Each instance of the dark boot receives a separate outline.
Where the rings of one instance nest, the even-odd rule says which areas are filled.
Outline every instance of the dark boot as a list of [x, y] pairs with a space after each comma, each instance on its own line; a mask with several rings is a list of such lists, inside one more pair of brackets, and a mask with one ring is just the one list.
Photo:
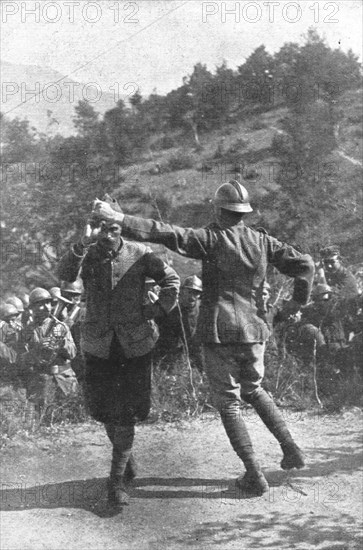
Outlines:
[[293, 443], [285, 445], [281, 445], [284, 454], [283, 458], [281, 462], [281, 468], [284, 470], [289, 470], [295, 468], [300, 469], [304, 467], [305, 465], [304, 457], [303, 453], [299, 447], [293, 442]]
[[[126, 467], [123, 477], [125, 483], [127, 484], [133, 481], [137, 475], [137, 464], [132, 452], [128, 461]], [[105, 424], [105, 428], [108, 436], [113, 446], [114, 443], [114, 439], [116, 427], [114, 424]]]
[[110, 477], [107, 481], [108, 497], [108, 503], [113, 507], [122, 509], [122, 507], [129, 504], [130, 497], [126, 490], [125, 483], [121, 477], [120, 479], [114, 478], [112, 479]]
[[262, 472], [254, 452], [250, 438], [240, 410], [238, 402], [226, 406], [221, 413], [222, 422], [234, 450], [244, 464], [246, 469], [246, 473], [243, 477], [239, 477], [236, 482], [237, 487], [242, 491], [246, 493], [250, 496], [259, 496], [268, 491], [269, 486]]
[[269, 486], [267, 481], [262, 472], [257, 472], [247, 471], [244, 476], [239, 477], [236, 482], [236, 486], [245, 494], [248, 496], [260, 496], [269, 491]]
[[279, 410], [271, 397], [262, 388], [250, 395], [244, 396], [244, 400], [252, 405], [261, 419], [269, 430], [279, 442], [283, 452], [284, 456], [281, 462], [282, 469], [303, 468], [305, 464], [302, 452], [295, 443]]
[[126, 484], [130, 483], [134, 480], [137, 475], [137, 464], [135, 459], [132, 453], [131, 453], [130, 457], [127, 463], [124, 475], [123, 477]]
[[108, 495], [109, 503], [116, 508], [120, 508], [129, 503], [129, 496], [126, 489], [125, 482], [125, 473], [131, 454], [134, 435], [134, 425], [122, 426], [116, 425], [113, 434], [113, 448], [111, 469], [108, 487]]

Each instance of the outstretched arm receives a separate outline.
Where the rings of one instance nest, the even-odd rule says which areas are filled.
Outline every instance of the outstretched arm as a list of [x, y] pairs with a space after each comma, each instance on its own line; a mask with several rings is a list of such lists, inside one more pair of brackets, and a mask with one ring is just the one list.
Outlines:
[[95, 220], [103, 219], [117, 223], [122, 226], [122, 234], [127, 238], [143, 242], [149, 242], [158, 244], [162, 244], [171, 250], [185, 256], [197, 259], [203, 259], [207, 254], [214, 241], [214, 235], [211, 230], [202, 228], [198, 229], [188, 228], [183, 228], [149, 219], [142, 218], [126, 215], [120, 212], [115, 212], [107, 202], [96, 200], [93, 205], [92, 218]]

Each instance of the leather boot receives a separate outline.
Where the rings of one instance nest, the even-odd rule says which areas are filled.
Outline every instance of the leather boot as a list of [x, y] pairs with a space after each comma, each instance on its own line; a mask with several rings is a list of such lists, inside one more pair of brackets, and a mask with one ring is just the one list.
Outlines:
[[108, 498], [110, 505], [117, 508], [121, 508], [129, 503], [129, 496], [126, 489], [125, 476], [126, 469], [131, 455], [134, 436], [134, 425], [124, 426], [116, 425], [113, 436], [113, 446], [111, 470], [108, 486]]
[[236, 453], [242, 461], [246, 469], [246, 474], [240, 477], [236, 480], [236, 484], [239, 489], [250, 496], [260, 496], [269, 489], [268, 483], [263, 474], [254, 452], [250, 438], [244, 421], [242, 417], [242, 413], [239, 402], [232, 402], [227, 404], [221, 412], [221, 416], [223, 424], [232, 446]]
[[305, 465], [303, 454], [294, 441], [282, 415], [273, 400], [266, 391], [261, 388], [252, 394], [243, 397], [245, 401], [252, 405], [261, 419], [269, 430], [279, 442], [284, 455], [281, 464], [281, 469], [303, 468]]
[[[125, 469], [124, 475], [123, 477], [126, 484], [130, 483], [134, 480], [137, 475], [137, 464], [135, 459], [132, 453], [131, 453]], [[106, 432], [113, 446], [114, 443], [114, 438], [115, 434], [116, 426], [115, 424], [105, 424]]]

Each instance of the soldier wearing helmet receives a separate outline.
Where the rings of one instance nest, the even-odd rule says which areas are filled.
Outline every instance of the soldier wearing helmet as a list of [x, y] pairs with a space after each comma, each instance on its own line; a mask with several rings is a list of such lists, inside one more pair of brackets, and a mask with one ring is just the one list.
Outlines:
[[202, 261], [202, 273], [203, 291], [197, 332], [204, 345], [206, 370], [215, 404], [219, 411], [227, 434], [235, 451], [245, 465], [246, 473], [244, 477], [237, 480], [238, 487], [244, 492], [251, 495], [260, 495], [268, 490], [268, 485], [255, 454], [240, 410], [242, 393], [243, 399], [252, 404], [263, 421], [280, 443], [283, 452], [282, 469], [300, 468], [304, 466], [303, 454], [294, 441], [282, 416], [273, 401], [261, 386], [264, 373], [264, 357], [265, 343], [269, 336], [269, 328], [256, 303], [256, 291], [266, 277], [267, 265], [271, 264], [281, 272], [295, 279], [293, 297], [289, 305], [291, 311], [295, 311], [308, 302], [314, 275], [314, 264], [310, 256], [302, 254], [290, 246], [264, 233], [250, 228], [244, 222], [244, 216], [252, 211], [247, 190], [237, 180], [232, 180], [218, 187], [214, 200], [215, 220], [206, 227], [197, 229], [186, 228], [113, 212], [106, 202], [96, 200], [93, 205], [92, 215], [95, 220], [101, 218], [116, 221], [121, 224], [123, 232], [127, 238], [163, 244], [175, 252]]
[[79, 304], [81, 301], [81, 297], [83, 290], [83, 285], [81, 280], [77, 279], [76, 281], [72, 282], [62, 281], [61, 286], [61, 295], [65, 298], [70, 301], [74, 304]]
[[181, 285], [179, 304], [179, 308], [174, 308], [166, 318], [160, 320], [160, 338], [156, 347], [154, 356], [156, 361], [159, 362], [160, 368], [171, 371], [178, 366], [178, 362], [182, 359], [182, 354], [189, 353], [191, 366], [196, 368], [202, 373], [204, 369], [204, 356], [201, 347], [201, 343], [197, 340], [196, 334], [202, 290], [202, 281], [198, 276], [193, 275], [186, 278]]
[[66, 325], [52, 316], [52, 296], [46, 289], [39, 287], [31, 291], [29, 298], [29, 307], [32, 312], [32, 322], [23, 330], [23, 340], [27, 347], [27, 351], [21, 355], [21, 370], [29, 398], [34, 401], [39, 412], [44, 411], [53, 400], [57, 400], [74, 393], [77, 391], [77, 382], [74, 371], [71, 369], [70, 360], [75, 357], [76, 348], [69, 329]]
[[6, 303], [11, 304], [17, 308], [18, 314], [16, 319], [16, 323], [19, 331], [21, 331], [23, 323], [23, 319], [25, 312], [24, 305], [21, 299], [16, 296], [10, 296], [6, 301]]
[[20, 314], [24, 312], [24, 305], [21, 299], [16, 296], [10, 296], [6, 301], [6, 302], [15, 306], [18, 312], [18, 314]]
[[63, 311], [63, 320], [69, 327], [77, 349], [77, 353], [76, 357], [72, 359], [72, 367], [76, 373], [78, 380], [83, 381], [85, 366], [83, 356], [81, 350], [81, 326], [85, 316], [85, 309], [84, 305], [81, 301], [82, 294], [84, 289], [81, 279], [77, 279], [75, 282], [61, 281], [61, 297], [67, 301], [66, 307]]
[[1, 377], [4, 382], [4, 378], [10, 379], [16, 377], [16, 373], [14, 369], [17, 359], [17, 354], [20, 349], [20, 343], [21, 343], [19, 323], [17, 321], [19, 313], [16, 307], [11, 303], [5, 303], [0, 306], [0, 361]]

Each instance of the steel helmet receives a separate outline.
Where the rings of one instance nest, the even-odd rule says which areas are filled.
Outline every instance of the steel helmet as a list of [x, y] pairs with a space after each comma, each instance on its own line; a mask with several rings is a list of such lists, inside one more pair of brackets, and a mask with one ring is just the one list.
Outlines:
[[22, 313], [24, 310], [24, 305], [21, 299], [16, 296], [9, 297], [6, 301], [7, 304], [11, 304], [17, 308], [18, 313]]
[[195, 275], [194, 275], [187, 277], [184, 281], [181, 288], [187, 288], [195, 290], [202, 292], [203, 288], [201, 279]]
[[61, 291], [60, 287], [52, 287], [49, 292], [51, 296], [52, 300], [58, 299], [61, 295]]
[[253, 210], [249, 202], [249, 196], [245, 187], [235, 180], [230, 180], [229, 182], [221, 185], [216, 191], [214, 199], [214, 204], [219, 207], [230, 211], [244, 213], [253, 211]]
[[7, 319], [11, 317], [17, 317], [19, 313], [17, 309], [13, 304], [9, 303], [5, 303], [0, 306], [0, 319], [6, 320]]
[[22, 300], [24, 308], [28, 308], [29, 304], [29, 294], [25, 293], [20, 295], [20, 299]]
[[73, 294], [78, 294], [76, 295], [82, 294], [83, 290], [83, 285], [81, 280], [77, 279], [76, 281], [72, 282], [62, 281], [61, 286], [61, 291]]
[[40, 287], [38, 287], [31, 291], [29, 298], [29, 303], [30, 307], [36, 303], [43, 301], [52, 301], [52, 297], [50, 293], [45, 289]]

